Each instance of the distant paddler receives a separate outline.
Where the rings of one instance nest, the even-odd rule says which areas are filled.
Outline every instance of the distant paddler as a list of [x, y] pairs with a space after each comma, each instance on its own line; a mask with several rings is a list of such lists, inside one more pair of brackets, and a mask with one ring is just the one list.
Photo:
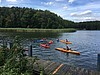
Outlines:
[[70, 49], [67, 45], [66, 48], [67, 50], [71, 50], [71, 47]]
[[60, 40], [60, 42], [67, 44], [72, 44], [72, 42], [71, 42], [66, 39], [67, 40]]
[[51, 39], [48, 43], [49, 45], [54, 43], [53, 42]]
[[59, 42], [59, 38], [55, 40], [57, 41], [58, 42]]

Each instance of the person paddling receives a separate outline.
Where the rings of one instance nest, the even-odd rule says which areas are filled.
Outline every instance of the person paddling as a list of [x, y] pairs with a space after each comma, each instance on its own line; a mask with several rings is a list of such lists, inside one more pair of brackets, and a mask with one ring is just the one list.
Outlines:
[[59, 41], [59, 39], [55, 39], [57, 40], [58, 43]]
[[66, 48], [62, 48], [65, 50], [70, 50], [72, 48], [69, 48], [66, 44]]
[[67, 50], [71, 50], [71, 47], [70, 49], [67, 45], [66, 48]]
[[66, 42], [68, 42], [68, 40], [66, 38]]

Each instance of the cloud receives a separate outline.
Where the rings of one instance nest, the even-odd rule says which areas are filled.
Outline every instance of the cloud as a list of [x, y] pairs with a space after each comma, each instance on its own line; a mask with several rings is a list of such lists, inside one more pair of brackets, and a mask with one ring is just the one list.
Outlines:
[[73, 18], [73, 21], [79, 22], [90, 21], [100, 21], [100, 17], [96, 18], [98, 17], [79, 17], [81, 18], [77, 17], [79, 18]]
[[76, 6], [72, 7], [74, 6], [68, 6], [67, 12], [68, 10], [69, 12], [68, 13], [69, 15], [66, 15], [66, 17], [70, 15], [70, 19], [70, 20], [77, 21], [75, 22], [80, 21], [78, 22], [85, 21], [92, 21], [99, 20], [100, 22], [100, 10], [99, 12], [100, 6], [100, 1], [93, 1], [95, 2], [90, 2], [84, 5], [80, 5]]
[[63, 0], [54, 0], [57, 1], [65, 1]]
[[78, 17], [82, 16], [91, 15], [92, 13], [92, 11], [91, 10], [87, 10], [85, 11], [80, 13], [79, 11], [79, 13], [75, 12], [70, 14], [71, 16]]
[[82, 15], [87, 15], [92, 13], [92, 11], [91, 10], [87, 10], [79, 14]]
[[8, 7], [12, 7], [16, 5], [8, 5]]
[[69, 8], [66, 6], [64, 6], [63, 9], [65, 9], [65, 10]]
[[100, 18], [92, 17], [84, 17], [79, 19], [81, 19], [81, 21], [100, 21]]
[[100, 1], [95, 2], [97, 1], [93, 2], [91, 2], [84, 5], [75, 6], [70, 9], [75, 10], [79, 11], [82, 10], [86, 10], [90, 9], [93, 10], [98, 9], [99, 11], [100, 7]]
[[79, 15], [75, 12], [70, 14], [72, 16], [77, 16]]
[[1, 0], [0, 0], [0, 4], [1, 2]]
[[100, 8], [100, 2], [93, 2], [95, 3], [90, 3], [84, 6], [85, 7], [89, 9], [95, 9]]
[[41, 4], [48, 5], [53, 5], [55, 3], [53, 2], [41, 2]]
[[70, 0], [67, 2], [72, 3], [76, 0]]
[[5, 1], [12, 2], [17, 2], [17, 0], [7, 0]]
[[79, 19], [86, 20], [93, 20], [93, 18], [91, 17], [84, 17]]

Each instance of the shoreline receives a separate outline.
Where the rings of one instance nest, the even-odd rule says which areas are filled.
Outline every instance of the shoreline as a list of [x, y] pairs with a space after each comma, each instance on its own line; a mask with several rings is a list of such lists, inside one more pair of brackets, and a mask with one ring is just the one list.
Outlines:
[[42, 29], [30, 28], [0, 28], [0, 31], [3, 32], [7, 31], [12, 32], [12, 31], [15, 32], [76, 32], [77, 30], [73, 28], [61, 29]]

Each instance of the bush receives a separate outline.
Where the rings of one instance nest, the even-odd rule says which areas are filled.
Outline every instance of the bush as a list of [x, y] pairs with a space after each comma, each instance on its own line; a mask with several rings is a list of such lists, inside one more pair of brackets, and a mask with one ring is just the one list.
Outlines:
[[[23, 53], [24, 49], [22, 47], [18, 38], [20, 37], [15, 37], [15, 39], [13, 45], [11, 49], [9, 49], [5, 46], [2, 46], [2, 48], [0, 48], [0, 75], [33, 75], [34, 72], [33, 71], [34, 67], [33, 69], [33, 65], [36, 59], [33, 59], [29, 60], [26, 58], [25, 57]], [[31, 64], [28, 63], [32, 62], [31, 63]]]

